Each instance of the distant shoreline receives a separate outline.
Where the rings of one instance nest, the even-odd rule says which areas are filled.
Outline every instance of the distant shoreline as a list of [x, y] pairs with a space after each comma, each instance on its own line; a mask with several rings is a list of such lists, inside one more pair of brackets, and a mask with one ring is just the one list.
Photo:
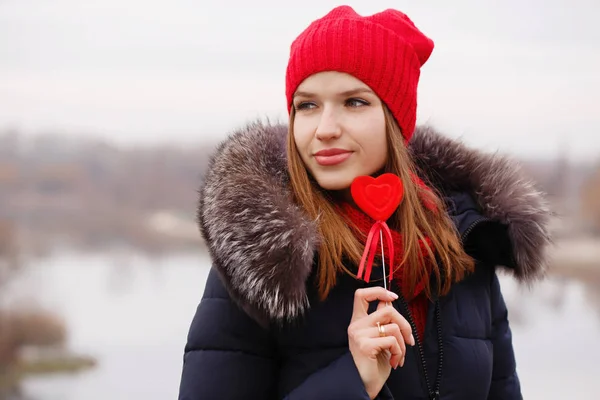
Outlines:
[[600, 285], [600, 238], [596, 238], [587, 236], [576, 236], [569, 238], [564, 238], [557, 240], [554, 246], [549, 249], [550, 263], [549, 274], [554, 275], [583, 279], [596, 283]]
[[[188, 231], [189, 235], [169, 235], [165, 233], [155, 232], [152, 239], [148, 242], [142, 241], [130, 241], [122, 238], [114, 242], [81, 243], [67, 241], [47, 243], [43, 246], [43, 251], [36, 250], [35, 246], [21, 254], [28, 257], [39, 258], [51, 257], [55, 252], [68, 251], [78, 253], [115, 253], [130, 252], [143, 254], [149, 256], [156, 256], [167, 257], [173, 255], [187, 254], [208, 255], [208, 249], [198, 233], [196, 238]], [[548, 249], [549, 263], [548, 274], [554, 276], [561, 276], [582, 279], [591, 279], [600, 283], [600, 239], [588, 236], [576, 236], [569, 238], [560, 238]]]

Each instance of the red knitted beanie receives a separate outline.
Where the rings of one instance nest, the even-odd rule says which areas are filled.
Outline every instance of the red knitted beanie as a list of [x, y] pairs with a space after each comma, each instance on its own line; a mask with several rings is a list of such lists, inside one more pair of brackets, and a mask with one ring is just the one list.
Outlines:
[[286, 92], [288, 112], [291, 111], [293, 94], [304, 79], [317, 72], [330, 71], [345, 72], [359, 79], [371, 88], [390, 109], [402, 131], [404, 138], [408, 142], [412, 136], [416, 124], [417, 90], [421, 66], [427, 61], [433, 50], [434, 42], [424, 35], [404, 13], [391, 9], [366, 17], [360, 16], [350, 6], [338, 6], [323, 17], [311, 23], [292, 43], [286, 74]]

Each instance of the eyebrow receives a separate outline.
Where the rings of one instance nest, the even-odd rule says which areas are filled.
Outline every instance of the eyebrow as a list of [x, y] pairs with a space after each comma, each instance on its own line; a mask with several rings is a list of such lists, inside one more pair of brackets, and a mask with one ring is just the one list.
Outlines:
[[[339, 96], [344, 97], [350, 96], [362, 93], [367, 93], [374, 94], [374, 93], [371, 89], [363, 87], [359, 87], [361, 88], [356, 88], [352, 89], [342, 92], [338, 93]], [[297, 91], [294, 95], [294, 97], [315, 97], [315, 94], [313, 93], [301, 91]]]

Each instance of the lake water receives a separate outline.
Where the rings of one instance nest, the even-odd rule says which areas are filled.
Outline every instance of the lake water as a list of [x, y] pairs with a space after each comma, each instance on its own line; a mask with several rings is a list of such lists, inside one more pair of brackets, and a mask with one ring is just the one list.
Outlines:
[[[176, 399], [182, 363], [182, 353], [190, 322], [202, 293], [210, 262], [206, 256], [196, 255], [171, 256], [163, 259], [149, 259], [136, 254], [98, 255], [63, 254], [34, 264], [15, 283], [18, 293], [34, 295], [45, 305], [64, 315], [70, 330], [69, 345], [71, 349], [98, 357], [99, 367], [76, 375], [59, 375], [27, 379], [23, 384], [25, 396], [34, 400], [155, 400]], [[588, 288], [581, 282], [550, 280], [531, 291], [519, 289], [511, 279], [501, 278], [509, 310], [525, 399], [584, 399], [595, 398], [600, 356], [600, 315], [596, 288]]]

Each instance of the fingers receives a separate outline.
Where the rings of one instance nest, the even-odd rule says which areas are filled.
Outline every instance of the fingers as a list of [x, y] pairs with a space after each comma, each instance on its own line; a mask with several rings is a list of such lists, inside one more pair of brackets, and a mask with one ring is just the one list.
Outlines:
[[385, 301], [379, 301], [377, 308], [377, 310], [381, 309], [382, 307], [391, 306], [393, 305], [389, 302]]
[[[391, 323], [393, 324], [381, 325], [384, 333], [383, 337], [393, 337], [396, 341], [400, 347], [398, 354], [393, 354], [390, 359], [390, 363], [391, 367], [395, 369], [398, 365], [403, 366], [404, 364], [404, 359], [406, 356], [406, 345], [403, 338], [399, 328], [397, 324]], [[370, 328], [365, 329], [367, 337], [375, 338], [382, 337], [379, 330], [379, 327], [375, 326]]]
[[370, 287], [356, 290], [354, 297], [354, 304], [353, 308], [352, 321], [362, 318], [368, 315], [369, 303], [378, 300], [385, 302], [390, 302], [397, 299], [398, 295], [385, 289], [382, 287]]
[[[403, 366], [406, 353], [406, 345], [401, 333], [399, 326], [394, 323], [383, 325], [382, 324], [382, 328], [384, 332], [384, 337], [394, 337], [400, 348], [399, 354], [393, 355], [390, 361], [391, 366], [395, 369], [398, 365]], [[376, 326], [372, 328], [368, 328], [368, 333], [369, 337], [381, 337], [380, 334], [379, 328]]]
[[410, 345], [414, 346], [416, 343], [413, 335], [411, 326], [405, 318], [393, 307], [382, 307], [377, 310], [363, 319], [364, 323], [369, 326], [376, 326], [378, 321], [381, 324], [395, 323], [399, 327], [403, 340]]
[[390, 363], [394, 360], [392, 367], [396, 368], [398, 364], [398, 360], [402, 358], [402, 354], [401, 349], [395, 337], [390, 336], [382, 337], [378, 336], [374, 338], [365, 338], [361, 341], [360, 352], [374, 359], [381, 353], [387, 350], [390, 350], [391, 356]]
[[[358, 345], [361, 353], [375, 359], [380, 353], [389, 351], [389, 363], [393, 369], [404, 365], [406, 350], [406, 343], [414, 346], [416, 343], [409, 323], [390, 303], [398, 298], [396, 294], [381, 287], [372, 287], [359, 289], [355, 292], [352, 319], [348, 331], [349, 338], [354, 345]], [[368, 314], [369, 306], [372, 301], [379, 301], [376, 312]], [[377, 322], [383, 325], [385, 335], [381, 337]]]
[[[352, 342], [361, 343], [375, 339], [384, 338], [392, 338], [394, 342], [398, 347], [393, 351], [393, 349], [388, 349], [391, 351], [390, 360], [390, 364], [393, 368], [397, 368], [398, 365], [403, 366], [406, 353], [406, 345], [398, 325], [394, 323], [389, 323], [391, 324], [382, 325], [383, 333], [384, 333], [382, 337], [378, 326], [361, 327], [357, 329], [353, 327], [349, 329], [349, 338]], [[370, 352], [368, 355], [371, 356]]]

